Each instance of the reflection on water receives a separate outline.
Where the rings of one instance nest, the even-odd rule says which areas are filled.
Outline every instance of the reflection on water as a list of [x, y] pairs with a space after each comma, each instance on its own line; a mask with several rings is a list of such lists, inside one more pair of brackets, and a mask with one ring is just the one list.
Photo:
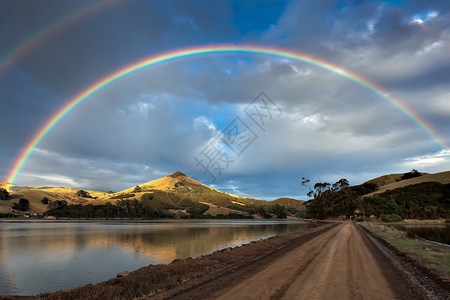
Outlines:
[[394, 225], [398, 228], [406, 231], [409, 237], [415, 237], [416, 235], [422, 238], [450, 245], [450, 224], [426, 225], [416, 225], [410, 224], [412, 225]]
[[210, 253], [221, 248], [239, 245], [250, 241], [304, 229], [314, 226], [308, 223], [283, 221], [207, 221], [185, 222], [129, 222], [125, 221], [63, 222], [53, 221], [31, 222], [0, 222], [0, 295], [30, 295], [45, 291], [52, 291], [71, 288], [89, 283], [96, 283], [113, 277], [119, 272], [126, 270], [134, 270], [149, 264], [168, 263], [177, 258], [182, 258]]

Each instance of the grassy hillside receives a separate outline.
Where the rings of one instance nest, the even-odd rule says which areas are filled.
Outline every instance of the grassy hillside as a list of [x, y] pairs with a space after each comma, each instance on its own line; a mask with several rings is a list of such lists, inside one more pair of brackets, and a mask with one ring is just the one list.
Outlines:
[[[377, 194], [383, 193], [389, 190], [393, 190], [397, 188], [405, 187], [405, 186], [418, 184], [426, 182], [437, 182], [442, 184], [446, 184], [450, 183], [450, 171], [445, 171], [447, 172], [443, 172], [432, 174], [421, 173], [426, 175], [418, 177], [413, 178], [394, 182], [381, 186], [374, 192], [370, 193], [364, 196], [369, 196]], [[397, 173], [392, 175], [398, 175]], [[390, 174], [385, 176], [391, 176]], [[370, 182], [374, 180], [368, 181]], [[378, 179], [373, 179], [376, 180]]]
[[[316, 193], [315, 198], [306, 204], [306, 212], [308, 216], [318, 218], [332, 218], [344, 216], [348, 217], [353, 215], [369, 217], [374, 216], [385, 222], [396, 222], [406, 218], [417, 219], [425, 219], [450, 218], [450, 171], [433, 174], [421, 175], [417, 172], [413, 172], [402, 174], [401, 180], [379, 187], [373, 182], [381, 182], [376, 180], [367, 182], [361, 185], [355, 186], [350, 186], [340, 189], [333, 189], [329, 186], [320, 193]], [[403, 179], [409, 176], [418, 176], [408, 179]], [[391, 179], [396, 177], [390, 176]]]
[[[220, 217], [233, 216], [231, 217], [256, 216], [265, 218], [293, 216], [298, 216], [300, 212], [305, 210], [303, 201], [287, 198], [281, 198], [271, 202], [245, 197], [241, 197], [216, 190], [190, 178], [181, 172], [176, 173], [114, 193], [86, 190], [92, 198], [76, 196], [78, 189], [47, 187], [38, 188], [12, 186], [10, 194], [10, 199], [6, 201], [0, 201], [0, 212], [10, 211], [14, 202], [18, 202], [21, 197], [29, 200], [32, 212], [45, 213], [59, 217], [137, 217], [156, 218], [193, 216], [202, 217], [207, 215]], [[63, 201], [64, 205], [60, 207], [51, 207], [40, 202], [45, 197], [52, 202]]]
[[[401, 173], [399, 174], [390, 174], [381, 176], [370, 180], [365, 182], [364, 184], [374, 184], [379, 187], [380, 187], [394, 183], [404, 180], [403, 178], [407, 173]], [[420, 172], [423, 176], [427, 175], [431, 174], [427, 173]]]
[[400, 180], [403, 175], [403, 173], [401, 174], [390, 174], [381, 176], [370, 180], [365, 182], [366, 183], [371, 183], [376, 185], [379, 187], [393, 183], [394, 183]]
[[444, 184], [437, 182], [423, 182], [415, 184], [411, 184], [371, 196], [363, 198], [358, 207], [362, 213], [367, 216], [373, 215], [378, 216], [394, 214], [403, 218], [410, 218], [414, 219], [419, 218], [431, 219], [440, 218], [450, 218], [450, 184]]
[[[93, 199], [79, 197], [75, 195], [79, 189], [56, 187], [43, 187], [39, 188], [35, 187], [23, 187], [15, 185], [10, 185], [10, 196], [8, 200], [0, 200], [0, 212], [9, 212], [14, 203], [18, 202], [20, 198], [26, 198], [30, 203], [30, 212], [44, 213], [48, 208], [46, 204], [42, 204], [41, 201], [44, 197], [52, 201], [62, 200], [67, 202], [67, 204], [75, 204], [86, 203]], [[89, 192], [92, 197], [104, 197], [107, 195], [105, 192], [92, 190], [85, 190]]]
[[271, 204], [279, 204], [286, 207], [293, 207], [299, 210], [305, 210], [305, 205], [306, 201], [293, 199], [294, 198], [279, 198], [275, 200], [268, 202]]
[[214, 191], [214, 189], [192, 179], [181, 172], [178, 171], [170, 175], [145, 183], [139, 185], [122, 191], [114, 194], [134, 193], [137, 190], [141, 192], [151, 192], [155, 190], [184, 192], [202, 190], [209, 190]]
[[255, 206], [265, 206], [270, 204], [266, 201], [232, 195], [214, 189], [192, 179], [179, 171], [172, 174], [116, 193], [95, 200], [96, 203], [103, 203], [107, 201], [122, 199], [137, 199], [141, 201], [150, 208], [159, 209], [184, 209], [194, 203], [199, 202], [209, 204], [216, 212], [218, 208], [226, 208], [231, 210], [225, 210], [222, 212], [235, 211], [246, 211]]

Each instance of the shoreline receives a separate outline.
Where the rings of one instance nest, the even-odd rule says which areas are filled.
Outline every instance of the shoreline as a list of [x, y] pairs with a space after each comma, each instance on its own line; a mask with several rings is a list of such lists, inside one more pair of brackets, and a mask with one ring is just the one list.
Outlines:
[[304, 219], [296, 218], [274, 219], [242, 219], [238, 218], [234, 219], [207, 218], [197, 219], [192, 218], [182, 219], [152, 219], [130, 218], [58, 218], [54, 219], [36, 218], [0, 218], [0, 222], [25, 221], [33, 221], [37, 222], [41, 221], [45, 222], [60, 221], [80, 221], [84, 222], [89, 221], [130, 221], [146, 223], [170, 223], [191, 222], [206, 221], [204, 222], [219, 221], [228, 221], [251, 222], [302, 222], [306, 223], [311, 222], [322, 222], [326, 223], [331, 221], [321, 220]]
[[[318, 231], [328, 226], [332, 226], [334, 223], [327, 224], [327, 223], [311, 221], [306, 223], [315, 223], [319, 225], [299, 232], [294, 232], [283, 235], [278, 235], [234, 247], [227, 247], [213, 252], [209, 254], [181, 259], [175, 259], [171, 263], [151, 265], [145, 266], [130, 272], [124, 271], [117, 274], [125, 273], [126, 276], [113, 278], [96, 284], [90, 284], [63, 291], [59, 291], [28, 296], [16, 296], [12, 295], [4, 296], [0, 296], [0, 300], [31, 299], [66, 299], [66, 296], [57, 296], [60, 294], [64, 294], [82, 289], [94, 289], [99, 288], [103, 285], [111, 283], [114, 285], [121, 284], [125, 281], [129, 281], [133, 276], [142, 277], [147, 277], [144, 273], [156, 275], [152, 284], [159, 281], [158, 276], [163, 276], [159, 279], [163, 281], [167, 281], [169, 272], [176, 272], [181, 271], [179, 281], [175, 280], [175, 285], [170, 287], [174, 287], [181, 283], [186, 283], [186, 276], [194, 280], [214, 270], [220, 273], [216, 276], [222, 275], [229, 268], [233, 269], [236, 263], [241, 264], [245, 261], [249, 262], [269, 256], [281, 248], [289, 247], [290, 243], [298, 238], [306, 235], [309, 239]], [[99, 295], [98, 299], [103, 298]]]
[[[284, 235], [279, 235], [251, 242], [240, 246], [221, 249], [210, 254], [182, 259], [176, 259], [168, 264], [150, 265], [131, 272], [123, 271], [121, 276], [104, 281], [94, 285], [90, 284], [68, 290], [41, 294], [34, 296], [0, 296], [0, 300], [13, 299], [80, 299], [84, 297], [74, 297], [74, 295], [83, 295], [95, 299], [100, 299], [105, 290], [115, 289], [118, 295], [122, 295], [127, 299], [127, 290], [135, 289], [135, 282], [142, 281], [146, 286], [140, 286], [141, 292], [140, 296], [136, 294], [128, 295], [132, 298], [142, 296], [151, 297], [159, 295], [166, 295], [162, 299], [169, 295], [175, 295], [209, 282], [219, 279], [240, 269], [247, 268], [252, 264], [259, 264], [266, 265], [278, 257], [330, 230], [347, 222], [311, 221], [308, 222], [320, 224], [316, 227], [299, 232], [295, 232]], [[394, 253], [394, 259], [400, 260], [403, 267], [412, 265], [414, 269], [419, 269], [421, 275], [432, 278], [438, 286], [450, 289], [450, 278], [424, 265], [412, 256], [399, 250], [388, 242], [367, 229], [361, 229], [378, 244]], [[199, 219], [197, 220], [165, 220], [168, 221], [212, 221], [210, 220]], [[274, 221], [272, 220], [238, 220], [242, 221]]]
[[[94, 285], [90, 284], [65, 291], [40, 294], [30, 298], [15, 298], [11, 296], [3, 299], [96, 299], [115, 297], [119, 299], [129, 299], [142, 297], [156, 299], [163, 299], [195, 294], [197, 289], [210, 288], [211, 283], [217, 288], [228, 290], [241, 280], [241, 276], [246, 276], [268, 266], [273, 263], [312, 243], [316, 250], [322, 243], [315, 245], [313, 241], [319, 240], [328, 235], [334, 236], [334, 232], [340, 232], [340, 228], [346, 228], [350, 226], [361, 233], [369, 243], [380, 258], [384, 261], [394, 261], [396, 275], [396, 283], [403, 292], [408, 293], [410, 289], [418, 293], [422, 293], [421, 286], [412, 288], [411, 285], [417, 285], [414, 278], [424, 276], [432, 280], [433, 288], [437, 295], [442, 295], [442, 290], [449, 289], [450, 278], [436, 274], [436, 272], [425, 267], [409, 256], [396, 250], [392, 245], [355, 223], [343, 222], [321, 222], [319, 226], [302, 231], [276, 236], [242, 245], [237, 247], [221, 249], [210, 254], [193, 258], [177, 259], [168, 264], [150, 265], [131, 272], [123, 272], [117, 277]], [[411, 268], [420, 270], [411, 272]]]

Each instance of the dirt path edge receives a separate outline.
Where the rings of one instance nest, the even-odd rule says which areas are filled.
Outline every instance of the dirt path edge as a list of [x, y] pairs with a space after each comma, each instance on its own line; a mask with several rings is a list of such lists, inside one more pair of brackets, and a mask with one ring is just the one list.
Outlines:
[[384, 257], [394, 269], [399, 280], [403, 281], [403, 284], [407, 286], [415, 295], [417, 297], [424, 299], [450, 299], [450, 280], [444, 276], [429, 268], [412, 256], [402, 251], [396, 247], [361, 225], [357, 224], [360, 231], [367, 236], [374, 246], [382, 253]]
[[[258, 256], [248, 257], [237, 262], [228, 267], [211, 274], [205, 274], [205, 276], [192, 280], [184, 284], [158, 294], [153, 295], [147, 299], [153, 299], [157, 300], [166, 299], [197, 299], [198, 294], [197, 289], [201, 289], [205, 294], [209, 294], [226, 286], [230, 286], [235, 283], [241, 281], [241, 274], [244, 273], [248, 276], [259, 271], [269, 263], [275, 260], [295, 248], [304, 243], [329, 230], [338, 224], [333, 222], [306, 231], [302, 233], [297, 237], [277, 247], [271, 249]], [[216, 285], [216, 280], [220, 278], [220, 283]], [[188, 294], [193, 291], [194, 297]], [[280, 238], [278, 235], [272, 238], [275, 239]], [[262, 241], [263, 243], [268, 241], [271, 238]], [[251, 246], [248, 244], [242, 246], [245, 247]], [[290, 235], [296, 235], [299, 233], [293, 233]], [[220, 251], [227, 251], [226, 248]]]

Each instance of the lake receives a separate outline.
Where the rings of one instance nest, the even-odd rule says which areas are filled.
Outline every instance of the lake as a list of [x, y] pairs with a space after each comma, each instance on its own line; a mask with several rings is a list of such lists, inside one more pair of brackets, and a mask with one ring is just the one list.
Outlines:
[[446, 223], [440, 224], [429, 224], [431, 225], [423, 224], [405, 224], [393, 225], [397, 228], [406, 231], [409, 237], [415, 237], [416, 235], [420, 237], [428, 240], [442, 243], [450, 245], [450, 224]]
[[229, 220], [168, 222], [132, 221], [33, 221], [0, 221], [0, 295], [33, 295], [41, 292], [63, 290], [72, 288], [90, 283], [94, 284], [115, 277], [118, 272], [131, 271], [150, 264], [168, 263], [177, 258], [193, 257], [209, 253], [222, 248], [237, 246], [255, 240], [306, 229], [317, 225], [298, 221], [253, 221]]

